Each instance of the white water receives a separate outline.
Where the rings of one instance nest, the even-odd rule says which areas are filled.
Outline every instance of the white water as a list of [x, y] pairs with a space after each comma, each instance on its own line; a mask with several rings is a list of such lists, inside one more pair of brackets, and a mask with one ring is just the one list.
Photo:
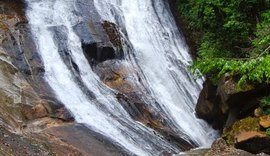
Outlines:
[[188, 65], [192, 60], [189, 54], [184, 41], [178, 31], [173, 18], [164, 5], [164, 0], [134, 0], [131, 2], [128, 0], [94, 0], [97, 8], [103, 19], [116, 23], [123, 23], [129, 39], [135, 50], [135, 58], [144, 75], [146, 78], [147, 85], [150, 89], [152, 94], [161, 106], [164, 111], [170, 116], [180, 130], [186, 134], [193, 140], [197, 142], [201, 146], [208, 146], [211, 142], [211, 135], [213, 131], [202, 121], [198, 120], [193, 113], [198, 96], [202, 87], [202, 81], [200, 80], [194, 81], [190, 74], [187, 71]]
[[[27, 15], [40, 54], [45, 66], [45, 78], [54, 91], [57, 96], [73, 114], [77, 122], [86, 124], [90, 129], [99, 133], [105, 136], [131, 154], [140, 155], [158, 155], [163, 150], [172, 151], [178, 151], [178, 149], [163, 139], [155, 135], [152, 130], [134, 121], [116, 100], [112, 91], [102, 84], [97, 76], [92, 70], [82, 52], [80, 40], [74, 32], [72, 27], [83, 19], [73, 12], [76, 11], [75, 4], [73, 0], [66, 1], [62, 0], [27, 0], [28, 4]], [[114, 22], [114, 16], [110, 14], [109, 10], [118, 10], [118, 15], [124, 22], [128, 37], [135, 49], [136, 59], [141, 69], [146, 78], [144, 85], [148, 85], [152, 95], [158, 102], [173, 123], [179, 128], [179, 132], [184, 132], [192, 140], [203, 146], [211, 143], [211, 139], [208, 135], [209, 129], [206, 125], [195, 118], [193, 114], [194, 110], [194, 105], [201, 87], [201, 82], [194, 82], [189, 80], [189, 76], [186, 72], [186, 66], [191, 59], [188, 54], [187, 50], [183, 45], [182, 40], [170, 15], [164, 8], [163, 4], [157, 0], [159, 17], [161, 15], [159, 23], [149, 0], [135, 0], [131, 2], [127, 0], [120, 1], [96, 0], [95, 4], [103, 18]], [[64, 26], [67, 37], [67, 44], [73, 60], [78, 66], [83, 83], [87, 88], [95, 94], [96, 99], [89, 98], [76, 83], [70, 70], [63, 61], [60, 55], [51, 30], [55, 26]], [[178, 66], [178, 62], [182, 62], [185, 66]], [[190, 94], [192, 98], [187, 95]]]

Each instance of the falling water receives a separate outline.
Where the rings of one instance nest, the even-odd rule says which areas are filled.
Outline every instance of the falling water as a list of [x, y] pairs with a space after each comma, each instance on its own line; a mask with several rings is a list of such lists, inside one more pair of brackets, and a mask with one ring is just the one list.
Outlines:
[[[164, 151], [180, 152], [179, 148], [173, 145], [163, 138], [155, 134], [153, 130], [133, 120], [119, 103], [115, 97], [114, 91], [106, 87], [92, 70], [82, 51], [80, 39], [73, 30], [74, 26], [83, 20], [76, 7], [76, 0], [26, 0], [28, 4], [27, 15], [34, 38], [45, 67], [45, 79], [54, 91], [59, 100], [69, 109], [74, 116], [77, 122], [86, 124], [90, 130], [94, 131], [102, 135], [131, 155], [157, 155]], [[102, 18], [115, 23], [119, 25], [126, 36], [124, 36], [132, 46], [132, 55], [125, 52], [126, 59], [122, 61], [130, 61], [130, 65], [137, 69], [144, 79], [139, 83], [150, 91], [150, 95], [157, 101], [151, 105], [158, 105], [167, 116], [167, 118], [177, 129], [177, 131], [185, 134], [187, 140], [191, 140], [200, 146], [208, 146], [212, 141], [210, 134], [212, 131], [205, 123], [195, 118], [194, 113], [194, 109], [197, 98], [201, 88], [201, 80], [194, 81], [192, 77], [187, 71], [187, 67], [191, 61], [189, 54], [183, 39], [178, 31], [172, 16], [163, 0], [132, 0], [94, 0], [94, 4]], [[76, 64], [79, 70], [80, 83], [78, 83], [73, 71], [67, 64], [64, 54], [71, 58]], [[62, 35], [60, 39], [56, 31]]]

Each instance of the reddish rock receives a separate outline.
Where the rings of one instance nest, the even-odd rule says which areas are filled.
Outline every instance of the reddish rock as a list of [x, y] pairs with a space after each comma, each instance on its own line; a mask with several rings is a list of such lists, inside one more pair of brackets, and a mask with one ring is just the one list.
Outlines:
[[268, 136], [264, 133], [256, 131], [246, 131], [248, 132], [243, 131], [245, 132], [240, 132], [236, 137], [236, 144], [239, 143], [246, 141], [250, 139], [259, 138], [263, 138]]
[[237, 141], [235, 145], [236, 148], [242, 149], [244, 150], [255, 154], [259, 153], [263, 153], [270, 154], [270, 137], [260, 132], [259, 132], [249, 131], [251, 132], [246, 132], [240, 133], [237, 137]]
[[260, 125], [264, 128], [269, 128], [270, 126], [270, 115], [268, 115], [260, 117]]

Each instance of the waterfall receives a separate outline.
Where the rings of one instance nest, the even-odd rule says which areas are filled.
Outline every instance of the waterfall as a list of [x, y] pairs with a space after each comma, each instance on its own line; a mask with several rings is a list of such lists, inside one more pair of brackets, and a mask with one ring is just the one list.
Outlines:
[[[74, 115], [76, 122], [85, 124], [91, 130], [101, 134], [123, 150], [129, 155], [159, 155], [162, 151], [180, 152], [180, 149], [161, 136], [157, 135], [153, 129], [147, 127], [131, 118], [115, 97], [115, 92], [104, 85], [93, 71], [86, 58], [83, 53], [80, 39], [74, 31], [74, 26], [83, 20], [75, 4], [77, 0], [25, 0], [28, 4], [27, 11], [27, 15], [33, 36], [45, 67], [45, 78], [48, 83], [58, 98], [70, 111]], [[211, 138], [212, 129], [208, 127], [206, 123], [197, 119], [194, 114], [194, 109], [197, 98], [201, 88], [202, 80], [195, 81], [187, 71], [187, 67], [192, 60], [188, 53], [188, 50], [183, 39], [178, 31], [173, 18], [171, 14], [168, 10], [166, 2], [162, 0], [132, 0], [94, 0], [94, 4], [103, 20], [111, 21], [121, 27], [125, 38], [133, 48], [128, 50], [133, 54], [125, 52], [125, 59], [122, 61], [139, 70], [142, 75], [143, 79], [140, 83], [143, 87], [148, 89], [151, 95], [157, 102], [151, 104], [159, 109], [166, 114], [167, 118], [177, 130], [177, 132], [185, 134], [184, 139], [191, 140], [200, 146], [206, 146], [210, 144], [213, 138]], [[71, 68], [67, 63], [71, 60], [77, 65], [78, 72]]]

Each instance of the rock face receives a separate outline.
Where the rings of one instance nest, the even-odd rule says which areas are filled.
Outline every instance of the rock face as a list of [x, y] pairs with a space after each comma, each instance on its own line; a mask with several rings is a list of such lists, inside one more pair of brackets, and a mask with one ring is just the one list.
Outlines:
[[255, 154], [249, 153], [249, 152], [234, 148], [235, 147], [228, 146], [225, 140], [221, 138], [218, 138], [213, 144], [211, 148], [212, 149], [197, 149], [181, 153], [180, 156], [268, 156], [267, 154], [263, 153]]
[[218, 129], [222, 129], [227, 116], [227, 106], [221, 103], [221, 99], [217, 94], [217, 87], [212, 84], [208, 79], [203, 85], [203, 89], [200, 94], [195, 110], [196, 110], [196, 116], [205, 120], [212, 125], [213, 125], [213, 128]]
[[258, 87], [247, 86], [243, 89], [237, 88], [236, 83], [232, 77], [226, 74], [220, 81], [217, 87], [214, 86], [208, 81], [205, 82], [203, 91], [201, 92], [196, 109], [197, 116], [204, 119], [214, 126], [212, 127], [221, 129], [225, 127], [223, 131], [223, 137], [227, 142], [230, 145], [235, 147], [255, 154], [263, 152], [269, 154], [270, 145], [269, 142], [270, 137], [266, 135], [264, 129], [270, 126], [268, 116], [261, 116], [263, 112], [259, 109], [255, 109], [259, 106], [259, 99], [267, 94], [268, 86], [264, 87], [256, 86]]
[[105, 84], [109, 87], [115, 90], [117, 93], [116, 97], [125, 110], [129, 113], [132, 118], [151, 128], [155, 130], [164, 136], [168, 140], [179, 146], [183, 150], [191, 149], [193, 146], [175, 133], [169, 123], [166, 123], [163, 119], [164, 115], [153, 107], [149, 102], [154, 102], [146, 98], [148, 97], [143, 90], [137, 83], [132, 75], [137, 73], [129, 67], [129, 69], [122, 61], [116, 60], [107, 60], [107, 61], [97, 64], [94, 70], [103, 82]]
[[[64, 156], [69, 155], [73, 156], [90, 155], [124, 155], [118, 149], [109, 143], [110, 142], [94, 133], [90, 133], [87, 128], [81, 125], [77, 125], [73, 124], [73, 117], [68, 110], [64, 108], [63, 104], [57, 100], [49, 86], [43, 78], [44, 74], [44, 65], [37, 52], [36, 46], [32, 39], [28, 23], [24, 11], [25, 4], [19, 0], [1, 0], [0, 3], [0, 139], [0, 155], [10, 156], [15, 155], [26, 156], [31, 155], [42, 155], [46, 156], [57, 155]], [[72, 65], [75, 70], [76, 65]]]
[[84, 21], [75, 26], [74, 28], [77, 34], [80, 38], [82, 42], [82, 48], [91, 65], [95, 65], [96, 64], [107, 60], [116, 59], [121, 59], [122, 56], [123, 58], [123, 53], [121, 49], [121, 43], [119, 33], [115, 25], [106, 21], [102, 22], [100, 17], [93, 5], [83, 5], [85, 4], [94, 3], [92, 2], [87, 2], [87, 3], [83, 1], [81, 1], [76, 4], [80, 11], [81, 11], [80, 14], [84, 17]]
[[259, 98], [267, 95], [267, 87], [261, 87], [259, 86], [255, 88], [251, 86], [246, 86], [246, 88], [242, 89], [237, 88], [236, 82], [234, 80], [231, 76], [225, 75], [220, 81], [216, 88], [211, 82], [207, 80], [204, 85], [204, 88], [199, 97], [198, 103], [196, 108], [196, 112], [198, 117], [206, 120], [215, 127], [221, 128], [224, 126], [229, 127], [237, 120], [248, 116], [253, 115], [255, 108], [257, 108], [259, 104]]

